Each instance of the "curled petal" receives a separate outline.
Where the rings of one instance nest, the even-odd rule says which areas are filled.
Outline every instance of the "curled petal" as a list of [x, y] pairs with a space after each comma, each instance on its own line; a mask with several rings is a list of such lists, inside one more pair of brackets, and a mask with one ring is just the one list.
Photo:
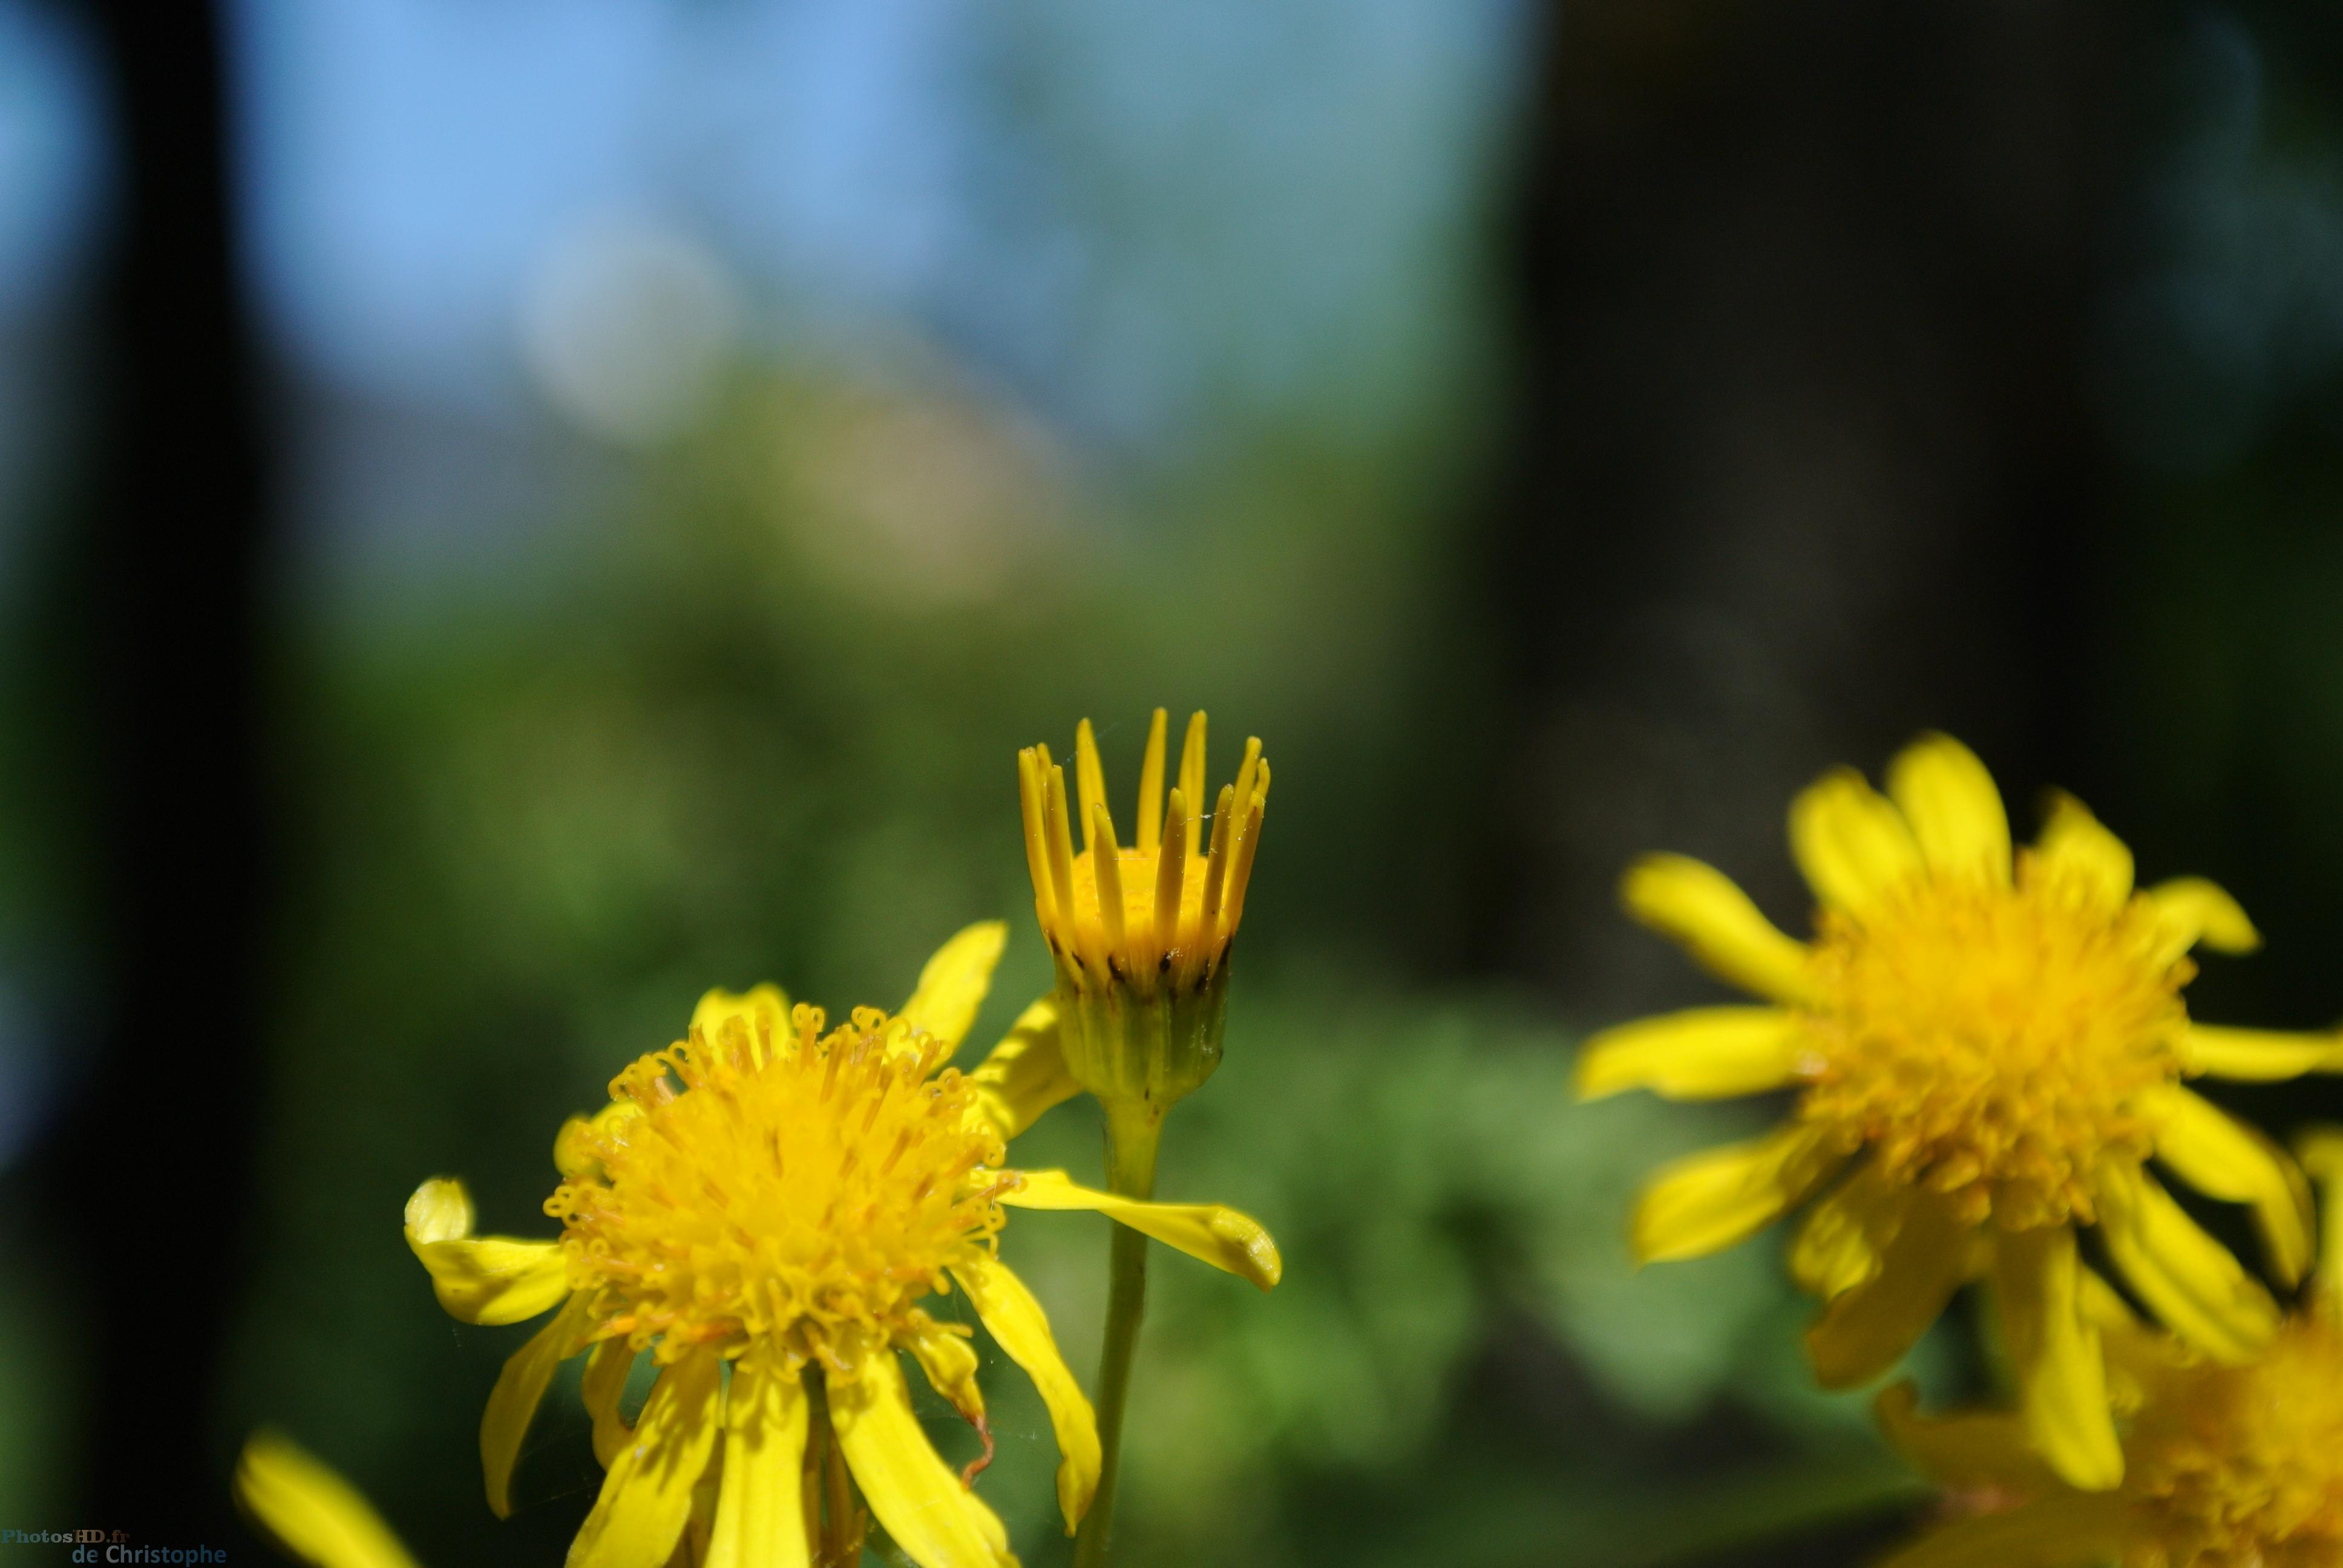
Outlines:
[[705, 992], [695, 1008], [689, 1027], [713, 1046], [746, 1049], [751, 1060], [760, 1064], [791, 1037], [789, 999], [778, 986], [764, 982], [741, 994], [717, 989]]
[[1922, 1191], [1906, 1203], [1904, 1218], [1884, 1251], [1879, 1270], [1864, 1282], [1837, 1295], [1805, 1336], [1818, 1382], [1826, 1389], [1843, 1389], [1867, 1382], [1893, 1367], [1938, 1317], [1954, 1292], [1970, 1273], [1972, 1227], [1963, 1222], [1942, 1195]]
[[1720, 978], [1772, 1000], [1796, 1003], [1808, 994], [1810, 950], [1777, 930], [1728, 877], [1703, 862], [1678, 855], [1651, 855], [1637, 861], [1624, 878], [1620, 893], [1629, 913], [1642, 923], [1680, 942], [1700, 964]]
[[2053, 792], [2047, 821], [2037, 841], [2037, 850], [2046, 866], [2090, 889], [2097, 903], [2110, 910], [2120, 908], [2129, 897], [2134, 884], [2134, 864], [2131, 851], [2077, 799], [2062, 792]]
[[1791, 1013], [1766, 1007], [1717, 1007], [1691, 1010], [1639, 1020], [1600, 1031], [1582, 1047], [1575, 1075], [1578, 1098], [1591, 1101], [1634, 1088], [1646, 1088], [1671, 1099], [1695, 1100], [1748, 1095], [1782, 1087], [1795, 1079], [1807, 1040]]
[[1282, 1260], [1273, 1241], [1257, 1221], [1232, 1209], [1214, 1204], [1181, 1204], [1143, 1201], [1073, 1183], [1062, 1171], [1022, 1171], [1023, 1186], [1000, 1196], [1003, 1204], [1031, 1209], [1094, 1211], [1211, 1265], [1248, 1279], [1265, 1291], [1274, 1286], [1282, 1276]]
[[2207, 879], [2183, 876], [2159, 883], [2144, 894], [2167, 935], [2167, 951], [2174, 960], [2199, 943], [2215, 951], [2234, 954], [2251, 952], [2261, 945], [2261, 937], [2233, 896]]
[[407, 1203], [404, 1231], [411, 1250], [430, 1273], [436, 1296], [450, 1314], [466, 1322], [494, 1325], [519, 1322], [549, 1310], [568, 1293], [566, 1261], [558, 1243], [495, 1237], [472, 1238], [473, 1207], [462, 1183], [449, 1179], [432, 1179], [421, 1184]]
[[969, 925], [948, 940], [925, 964], [912, 995], [897, 1015], [942, 1043], [948, 1057], [966, 1037], [989, 990], [991, 976], [1008, 940], [1006, 922], [992, 920]]
[[1874, 1278], [1884, 1264], [1884, 1254], [1899, 1230], [1916, 1190], [1883, 1178], [1875, 1165], [1866, 1164], [1815, 1201], [1799, 1226], [1787, 1260], [1793, 1278], [1805, 1290], [1827, 1301]]
[[485, 1406], [480, 1432], [480, 1446], [487, 1496], [491, 1511], [499, 1518], [510, 1515], [510, 1479], [528, 1430], [559, 1363], [586, 1348], [588, 1328], [587, 1295], [573, 1295], [566, 1308], [507, 1361]]

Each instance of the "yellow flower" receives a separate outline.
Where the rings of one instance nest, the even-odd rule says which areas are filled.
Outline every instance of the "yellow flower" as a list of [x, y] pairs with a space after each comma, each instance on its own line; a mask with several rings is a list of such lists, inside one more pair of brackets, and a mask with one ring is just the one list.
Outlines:
[[1103, 773], [1089, 719], [1078, 726], [1076, 760], [1082, 852], [1074, 853], [1063, 769], [1041, 745], [1020, 751], [1019, 766], [1025, 841], [1040, 922], [1056, 962], [1059, 995], [1065, 1005], [1064, 1060], [1076, 1083], [1105, 1101], [1144, 1101], [1160, 1111], [1209, 1078], [1220, 1058], [1230, 962], [1260, 836], [1272, 773], [1257, 739], [1249, 739], [1236, 779], [1222, 788], [1204, 827], [1206, 717], [1200, 710], [1189, 721], [1175, 785], [1165, 796], [1167, 714], [1160, 708], [1153, 714], [1139, 785], [1133, 844], [1121, 847], [1105, 798]]
[[1908, 1384], [1887, 1391], [1880, 1412], [1892, 1439], [1926, 1472], [1952, 1488], [1972, 1512], [1894, 1556], [1885, 1568], [2060, 1568], [2117, 1561], [2127, 1568], [2328, 1568], [2343, 1560], [2343, 1269], [2342, 1135], [2323, 1133], [2304, 1146], [2304, 1158], [2326, 1189], [2322, 1269], [2308, 1311], [2288, 1318], [2254, 1357], [2226, 1364], [2140, 1325], [2104, 1283], [2086, 1274], [2086, 1303], [2105, 1333], [2110, 1367], [2130, 1418], [2122, 1441], [2127, 1473], [2115, 1492], [2087, 1492], [2065, 1483], [2032, 1453], [2020, 1423], [1999, 1412], [1920, 1418]]
[[247, 1440], [232, 1483], [235, 1496], [250, 1518], [290, 1555], [321, 1568], [417, 1568], [411, 1557], [363, 1497], [328, 1467], [281, 1434], [262, 1431]]
[[[915, 1419], [897, 1352], [905, 1351], [990, 1444], [968, 1328], [932, 1318], [921, 1302], [957, 1283], [1001, 1348], [1033, 1378], [1050, 1411], [1060, 1451], [1058, 1498], [1070, 1532], [1089, 1505], [1101, 1462], [1091, 1408], [1061, 1359], [1040, 1305], [996, 1254], [1006, 1208], [1090, 1209], [1268, 1288], [1281, 1271], [1275, 1247], [1256, 1222], [1219, 1206], [1141, 1203], [1076, 1185], [1061, 1172], [1002, 1169], [1004, 1143], [1046, 1104], [1073, 1092], [1052, 1060], [1053, 1013], [1037, 1003], [988, 1064], [968, 1076], [943, 1065], [971, 1024], [1006, 936], [995, 921], [962, 931], [931, 960], [899, 1016], [864, 1008], [827, 1035], [820, 1009], [789, 1006], [775, 987], [702, 999], [686, 1040], [640, 1060], [613, 1081], [611, 1105], [564, 1126], [555, 1150], [563, 1181], [545, 1208], [565, 1224], [558, 1242], [473, 1237], [470, 1201], [454, 1181], [425, 1181], [407, 1206], [407, 1234], [448, 1311], [469, 1322], [501, 1323], [560, 1310], [506, 1365], [483, 1417], [481, 1442], [489, 1503], [501, 1516], [526, 1428], [560, 1361], [590, 1351], [582, 1387], [607, 1480], [569, 1553], [573, 1568], [659, 1568], [676, 1550], [708, 1568], [781, 1568], [825, 1557], [852, 1562], [861, 1526], [847, 1478], [898, 1546], [923, 1568], [986, 1568], [1012, 1562], [1001, 1523], [970, 1490], [943, 1464]], [[659, 1370], [648, 1401], [630, 1428], [618, 1407], [630, 1368], [645, 1353]]]
[[2144, 1168], [2149, 1155], [2209, 1195], [2251, 1205], [2278, 1274], [2291, 1284], [2308, 1264], [2308, 1196], [2285, 1153], [2180, 1084], [2185, 1076], [2287, 1079], [2334, 1060], [2333, 1038], [2211, 1027], [2190, 1020], [2179, 993], [2195, 971], [2187, 950], [2250, 950], [2259, 938], [2230, 896], [2199, 878], [2135, 890], [2131, 853], [2073, 799], [2056, 797], [2038, 843], [2014, 855], [2001, 798], [1975, 756], [1939, 735], [1918, 741], [1892, 762], [1885, 799], [1850, 769], [1833, 772], [1798, 796], [1789, 815], [1792, 851], [1820, 904], [1812, 944], [1779, 932], [1722, 873], [1681, 856], [1652, 857], [1631, 869], [1623, 890], [1629, 910], [1772, 1006], [1701, 1008], [1618, 1027], [1590, 1040], [1578, 1069], [1582, 1098], [1640, 1087], [1689, 1100], [1796, 1088], [1789, 1120], [1767, 1137], [1693, 1156], [1659, 1172], [1638, 1203], [1633, 1241], [1644, 1261], [1700, 1255], [1738, 1241], [1827, 1187], [1795, 1236], [1790, 1263], [1801, 1284], [1829, 1302], [1807, 1341], [1825, 1385], [1855, 1385], [1888, 1370], [1969, 1278], [1990, 1282], [2035, 1439], [2064, 1476], [2087, 1489], [2113, 1487], [2124, 1468], [2107, 1408], [2097, 1328], [2081, 1311], [2076, 1226], [2095, 1225], [2122, 1274], [2165, 1322], [2216, 1359], [2242, 1363], [2267, 1345], [2278, 1320], [2273, 1300]]

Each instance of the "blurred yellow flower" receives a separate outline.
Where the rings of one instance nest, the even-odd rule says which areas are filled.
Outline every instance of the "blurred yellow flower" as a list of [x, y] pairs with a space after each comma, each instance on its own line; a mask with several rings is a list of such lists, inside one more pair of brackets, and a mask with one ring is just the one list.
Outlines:
[[330, 1468], [282, 1435], [264, 1431], [247, 1439], [233, 1480], [233, 1494], [253, 1522], [293, 1557], [321, 1568], [416, 1568], [415, 1562], [364, 1498]]
[[1176, 781], [1165, 798], [1167, 714], [1160, 708], [1153, 714], [1141, 773], [1132, 846], [1122, 848], [1115, 832], [1091, 724], [1085, 719], [1077, 729], [1076, 766], [1082, 851], [1074, 853], [1064, 771], [1042, 745], [1020, 751], [1019, 769], [1025, 841], [1039, 920], [1056, 962], [1059, 998], [1067, 1013], [1062, 1049], [1074, 1082], [1105, 1101], [1143, 1101], [1160, 1111], [1202, 1083], [1219, 1061], [1230, 961], [1260, 837], [1272, 772], [1257, 739], [1249, 739], [1235, 780], [1222, 788], [1204, 827], [1206, 715], [1195, 712], [1187, 728]]
[[[510, 1476], [530, 1419], [560, 1362], [591, 1350], [582, 1388], [607, 1479], [569, 1553], [573, 1568], [660, 1568], [674, 1553], [711, 1568], [853, 1562], [864, 1526], [848, 1480], [896, 1545], [923, 1568], [985, 1568], [1013, 1562], [1001, 1522], [968, 1487], [982, 1460], [953, 1476], [919, 1426], [896, 1352], [905, 1351], [991, 1445], [967, 1327], [933, 1319], [920, 1302], [958, 1284], [1001, 1347], [1033, 1378], [1050, 1411], [1060, 1450], [1058, 1499], [1070, 1532], [1090, 1504], [1101, 1460], [1091, 1408], [1063, 1362], [1039, 1303], [996, 1254], [1006, 1208], [1091, 1209], [1267, 1288], [1281, 1270], [1275, 1248], [1256, 1222], [1219, 1206], [1141, 1203], [1073, 1184], [1062, 1172], [1003, 1170], [1004, 1144], [1051, 1096], [1048, 1004], [1029, 1010], [992, 1060], [969, 1076], [943, 1065], [971, 1025], [1006, 935], [995, 921], [963, 930], [931, 960], [899, 1016], [865, 1008], [825, 1035], [823, 1014], [768, 987], [702, 999], [685, 1040], [640, 1060], [613, 1081], [611, 1105], [564, 1126], [555, 1150], [563, 1181], [545, 1208], [566, 1226], [558, 1242], [473, 1237], [471, 1202], [455, 1181], [427, 1181], [407, 1203], [407, 1233], [447, 1311], [470, 1322], [500, 1323], [561, 1310], [505, 1367], [482, 1420], [482, 1452], [491, 1508], [508, 1513]], [[659, 1368], [649, 1399], [629, 1427], [619, 1399], [638, 1354]]]
[[1893, 1556], [1882, 1568], [2059, 1568], [2117, 1562], [2127, 1568], [2328, 1568], [2343, 1560], [2343, 1136], [2328, 1131], [2305, 1143], [2302, 1155], [2324, 1189], [2323, 1267], [2308, 1312], [2290, 1316], [2251, 1360], [2227, 1365], [2139, 1324], [2103, 1282], [2087, 1275], [2087, 1309], [2102, 1327], [2120, 1402], [2130, 1414], [2123, 1442], [2127, 1474], [2116, 1492], [2084, 1492], [2064, 1483], [2033, 1453], [2020, 1422], [1996, 1412], [1920, 1418], [1908, 1384], [1887, 1391], [1880, 1411], [1891, 1438], [1923, 1470], [1955, 1491], [1970, 1512]]
[[2308, 1264], [2308, 1191], [2284, 1151], [2181, 1085], [2186, 1076], [2279, 1080], [2337, 1062], [2335, 1038], [2211, 1027], [2190, 1020], [2179, 993], [2195, 971], [2189, 948], [2249, 951], [2259, 938], [2230, 896], [2199, 878], [2135, 890], [2131, 853], [2077, 802], [2057, 796], [2037, 844], [2014, 853], [2002, 801], [1984, 766], [1957, 741], [1934, 735], [1894, 759], [1885, 799], [1852, 770], [1835, 770], [1799, 795], [1789, 814], [1792, 852], [1820, 904], [1812, 944], [1784, 935], [1719, 871], [1684, 857], [1654, 856], [1633, 867], [1623, 886], [1627, 908], [1718, 974], [1768, 999], [1770, 1006], [1703, 1008], [1626, 1024], [1589, 1040], [1577, 1074], [1583, 1099], [1639, 1087], [1689, 1100], [1797, 1089], [1788, 1121], [1765, 1138], [1694, 1155], [1660, 1171], [1638, 1202], [1633, 1242], [1644, 1261], [1700, 1256], [1741, 1240], [1827, 1187], [1795, 1236], [1790, 1263], [1801, 1284], [1829, 1302], [1807, 1338], [1818, 1377], [1830, 1387], [1855, 1385], [1888, 1370], [1969, 1278], [1990, 1281], [2030, 1429], [2046, 1457], [2076, 1486], [2105, 1490], [2123, 1477], [2095, 1325], [2083, 1312], [2075, 1226], [2095, 1224], [2123, 1276], [2167, 1324], [2216, 1360], [2240, 1364], [2261, 1353], [2278, 1322], [2274, 1301], [2144, 1168], [2149, 1155], [2209, 1195], [2251, 1205], [2277, 1273], [2290, 1285]]

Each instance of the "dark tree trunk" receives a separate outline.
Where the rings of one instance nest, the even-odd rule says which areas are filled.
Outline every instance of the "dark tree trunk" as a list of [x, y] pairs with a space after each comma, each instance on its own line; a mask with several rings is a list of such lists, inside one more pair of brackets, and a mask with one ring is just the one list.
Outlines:
[[1892, 7], [1835, 0], [1745, 4], [1569, 0], [1549, 35], [1517, 216], [1522, 414], [1492, 555], [1516, 762], [1503, 782], [1487, 956], [1603, 1019], [1674, 999], [1690, 982], [1681, 960], [1614, 913], [1615, 879], [1634, 852], [1666, 847], [1715, 859], [1795, 930], [1805, 919], [1782, 841], [1791, 792], [1835, 761], [1875, 770], [1915, 731], [1941, 727], [1969, 739], [2009, 789], [2021, 831], [2031, 827], [2035, 791], [2052, 779], [2079, 789], [2095, 593], [2078, 568], [2110, 510], [2110, 478], [2088, 411], [2084, 352], [2100, 237], [2114, 192], [2122, 40], [2116, 7], [1938, 0]]

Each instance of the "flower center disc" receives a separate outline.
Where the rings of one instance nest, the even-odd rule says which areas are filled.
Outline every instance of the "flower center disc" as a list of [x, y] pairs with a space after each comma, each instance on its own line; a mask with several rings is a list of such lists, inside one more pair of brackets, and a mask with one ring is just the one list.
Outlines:
[[1966, 1218], [2019, 1228], [2092, 1217], [2088, 1181], [2105, 1154], [2146, 1158], [2150, 1129], [2130, 1108], [2140, 1090], [2178, 1077], [2186, 1012], [2178, 993], [2195, 969], [2169, 945], [2144, 898], [2111, 910], [2082, 879], [2059, 876], [2032, 854], [2020, 854], [2014, 886], [1950, 877], [1914, 879], [1858, 920], [1830, 910], [1821, 917], [1815, 966], [1817, 1000], [1803, 1020], [1818, 1047], [1800, 1114], [1841, 1128], [1849, 1144], [1868, 1144], [1886, 1177], [1956, 1195]]
[[2126, 1555], [2126, 1563], [2140, 1568], [2323, 1568], [2343, 1561], [2343, 1340], [2326, 1323], [2297, 1319], [2285, 1327], [2264, 1357], [2248, 1367], [2195, 1366], [2171, 1373], [2176, 1387], [2149, 1402], [2127, 1447], [2134, 1459], [2124, 1490], [2157, 1517], [2147, 1545]]
[[848, 1372], [868, 1350], [903, 1339], [927, 1322], [915, 1301], [944, 1285], [944, 1270], [988, 1244], [1003, 1220], [994, 1198], [1016, 1179], [986, 1171], [1002, 1157], [1001, 1141], [970, 1114], [975, 1096], [956, 1070], [928, 1078], [940, 1050], [930, 1039], [873, 1010], [857, 1010], [850, 1023], [820, 1039], [820, 1010], [799, 1005], [794, 1040], [754, 1040], [737, 1019], [713, 1042], [701, 1035], [640, 1060], [612, 1083], [613, 1102], [637, 1111], [599, 1117], [585, 1142], [597, 1165], [566, 1181], [545, 1208], [566, 1223], [563, 1240], [574, 1288], [597, 1292], [591, 1308], [606, 1336], [621, 1335], [670, 1361], [702, 1344], [733, 1353], [754, 1339], [772, 1340], [797, 1362], [816, 1359]]

